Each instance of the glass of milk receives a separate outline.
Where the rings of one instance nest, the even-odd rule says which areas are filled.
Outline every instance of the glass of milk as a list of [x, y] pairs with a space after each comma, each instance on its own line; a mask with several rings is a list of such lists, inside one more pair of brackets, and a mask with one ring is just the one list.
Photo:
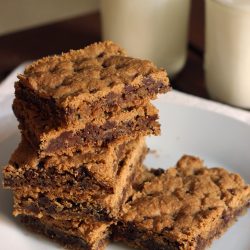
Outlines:
[[250, 109], [250, 0], [206, 0], [206, 38], [205, 61], [206, 86], [209, 93], [212, 98], [232, 105]]
[[149, 59], [156, 63], [159, 66], [167, 69], [169, 75], [173, 76], [179, 72], [183, 67], [186, 61], [187, 53], [187, 39], [189, 18], [190, 6], [190, 0], [101, 0], [102, 27], [103, 37], [104, 40], [112, 40], [116, 42], [120, 45], [132, 56], [144, 59]]

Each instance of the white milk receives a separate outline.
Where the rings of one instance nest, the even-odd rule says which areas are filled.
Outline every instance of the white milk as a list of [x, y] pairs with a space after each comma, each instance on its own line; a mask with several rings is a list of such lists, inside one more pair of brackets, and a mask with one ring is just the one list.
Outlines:
[[129, 55], [141, 58], [149, 59], [153, 61], [159, 66], [166, 68], [169, 75], [174, 75], [182, 69], [185, 63], [187, 54], [187, 36], [189, 16], [190, 6], [190, 0], [102, 0], [101, 3], [103, 39], [107, 39], [115, 41], [128, 51]]
[[233, 105], [245, 108], [250, 108], [250, 0], [206, 0], [206, 48], [205, 61], [206, 83], [207, 89], [212, 98]]

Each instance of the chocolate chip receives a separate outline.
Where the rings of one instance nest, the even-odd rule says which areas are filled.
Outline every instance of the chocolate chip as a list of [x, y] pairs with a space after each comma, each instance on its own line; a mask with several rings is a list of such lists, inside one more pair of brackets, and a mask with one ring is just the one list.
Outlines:
[[110, 62], [107, 60], [106, 60], [100, 65], [104, 68], [106, 68], [110, 66]]
[[135, 240], [141, 237], [142, 233], [139, 231], [138, 230], [134, 224], [133, 223], [129, 223], [127, 226], [125, 234], [126, 240], [127, 238], [130, 242], [131, 241]]
[[30, 180], [34, 178], [35, 177], [35, 173], [34, 170], [30, 169], [29, 169], [25, 171], [24, 176], [26, 179]]
[[178, 248], [172, 247], [172, 242], [162, 244], [161, 242], [157, 242], [156, 239], [151, 239], [147, 237], [148, 238], [144, 241], [142, 241], [142, 245], [146, 248], [144, 249], [153, 250], [164, 250], [168, 249], [171, 250], [180, 249]]
[[151, 169], [150, 172], [152, 172], [155, 176], [159, 176], [163, 174], [164, 173], [164, 169], [159, 168], [157, 169]]
[[101, 52], [97, 57], [98, 58], [104, 57], [106, 54], [105, 52]]
[[133, 86], [128, 84], [129, 85], [125, 85], [124, 89], [126, 94], [130, 94], [129, 93], [134, 91], [137, 89]]
[[42, 161], [40, 161], [37, 166], [39, 170], [40, 169], [43, 169], [44, 167], [44, 162]]
[[107, 212], [104, 208], [101, 212], [99, 212], [97, 217], [95, 218], [99, 221], [106, 221], [107, 222], [112, 221], [112, 218], [109, 217]]
[[67, 180], [66, 184], [68, 187], [72, 187], [74, 185], [74, 181], [72, 180]]
[[160, 92], [165, 92], [168, 88], [168, 86], [165, 86], [163, 82], [157, 81], [155, 80], [150, 76], [143, 78], [143, 83], [146, 87], [148, 93], [152, 94]]
[[228, 193], [229, 192], [233, 195], [237, 194], [236, 193], [236, 190], [234, 189], [228, 189]]
[[104, 125], [100, 127], [92, 124], [87, 124], [85, 129], [79, 131], [75, 133], [69, 131], [62, 134], [56, 138], [51, 140], [49, 145], [46, 150], [46, 152], [54, 152], [62, 148], [68, 148], [72, 146], [77, 146], [79, 145], [84, 146], [91, 142], [99, 145], [101, 140], [102, 146], [106, 146], [110, 142], [120, 136], [124, 135], [126, 132], [131, 134], [138, 130], [147, 130], [150, 126], [152, 127], [151, 123], [158, 119], [158, 115], [151, 115], [153, 116], [141, 117], [137, 117], [136, 121], [129, 121], [121, 126], [117, 127], [115, 131], [109, 131], [117, 124], [114, 122], [108, 122]]
[[91, 177], [90, 173], [89, 172], [84, 166], [81, 166], [77, 169], [76, 174], [77, 172], [76, 179], [77, 181], [81, 181], [85, 178], [87, 177]]
[[92, 94], [93, 94], [97, 92], [99, 90], [95, 88], [92, 89], [88, 91]]
[[101, 129], [107, 130], [111, 129], [115, 127], [116, 123], [112, 121], [107, 121], [103, 126], [102, 124]]
[[30, 211], [36, 213], [37, 215], [40, 211], [39, 207], [34, 203], [30, 204], [32, 205], [27, 206], [27, 209], [30, 210]]
[[226, 213], [227, 212], [223, 212], [222, 219], [224, 221], [225, 225], [228, 224], [228, 223], [231, 219], [231, 215]]
[[38, 198], [38, 202], [39, 206], [46, 208], [46, 207], [50, 206], [50, 202], [51, 203], [49, 199], [49, 198], [46, 197], [46, 196], [42, 196]]
[[143, 84], [147, 86], [154, 85], [156, 81], [150, 76], [146, 76], [148, 77], [144, 77], [143, 82]]
[[119, 95], [114, 93], [115, 92], [111, 92], [106, 96], [105, 100], [108, 106], [108, 107], [113, 106], [114, 106], [116, 102], [114, 100], [118, 99]]
[[209, 242], [200, 236], [197, 236], [196, 241], [197, 241], [197, 245], [196, 249], [199, 250], [200, 250], [204, 249]]
[[5, 178], [4, 181], [4, 186], [7, 187], [11, 187], [15, 186], [15, 182], [14, 179], [10, 178]]
[[56, 198], [56, 202], [61, 203], [62, 203], [63, 199], [61, 198]]
[[53, 205], [52, 205], [47, 208], [46, 209], [47, 212], [51, 214], [55, 213], [56, 211], [56, 207]]
[[125, 159], [121, 159], [123, 160], [119, 161], [118, 165], [117, 174], [116, 172], [117, 176], [119, 176], [121, 171], [123, 168], [125, 163]]
[[48, 175], [54, 175], [56, 173], [56, 169], [55, 166], [51, 166], [53, 167], [49, 167], [47, 171], [48, 171]]
[[56, 236], [55, 232], [49, 229], [47, 229], [46, 234], [49, 238], [54, 239]]
[[13, 165], [17, 170], [19, 168], [19, 164], [16, 162], [14, 162]]
[[173, 227], [164, 227], [162, 231], [163, 232], [169, 232], [173, 230]]

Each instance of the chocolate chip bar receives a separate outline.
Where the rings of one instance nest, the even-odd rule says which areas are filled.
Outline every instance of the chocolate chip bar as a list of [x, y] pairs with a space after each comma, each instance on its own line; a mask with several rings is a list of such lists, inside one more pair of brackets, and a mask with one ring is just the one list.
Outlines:
[[145, 144], [145, 135], [160, 135], [160, 126], [158, 122], [158, 110], [150, 103], [158, 94], [167, 92], [170, 88], [169, 82], [165, 70], [157, 68], [152, 62], [128, 57], [122, 49], [114, 43], [108, 41], [100, 43], [93, 44], [83, 49], [41, 59], [28, 66], [15, 84], [15, 99], [13, 105], [13, 110], [19, 122], [19, 128], [22, 134], [22, 140], [18, 148], [13, 154], [9, 163], [3, 170], [4, 187], [12, 189], [14, 196], [14, 215], [21, 218], [22, 222], [32, 229], [60, 242], [65, 246], [74, 249], [87, 249], [92, 250], [103, 249], [109, 237], [110, 227], [117, 222], [124, 203], [129, 203], [134, 195], [144, 183], [157, 176], [156, 172], [144, 171], [142, 162], [148, 150]]
[[90, 123], [83, 123], [76, 127], [61, 128], [53, 129], [48, 120], [44, 120], [40, 115], [39, 110], [31, 108], [31, 104], [30, 106], [19, 100], [15, 100], [13, 106], [13, 110], [19, 121], [21, 130], [23, 134], [29, 141], [33, 145], [35, 149], [39, 149], [39, 153], [42, 157], [49, 155], [59, 155], [66, 154], [71, 155], [75, 152], [88, 152], [96, 150], [101, 147], [105, 147], [108, 143], [113, 143], [122, 138], [126, 139], [128, 141], [140, 136], [152, 135], [158, 135], [160, 132], [160, 126], [157, 121], [158, 117], [158, 111], [154, 106], [149, 103], [141, 107], [136, 107], [116, 113], [107, 120], [102, 117], [97, 117]]
[[96, 221], [90, 218], [83, 218], [80, 220], [56, 220], [49, 216], [44, 217], [40, 219], [35, 217], [23, 214], [19, 216], [20, 221], [28, 228], [33, 231], [37, 233], [42, 234], [51, 239], [59, 243], [68, 249], [81, 250], [104, 250], [108, 242], [109, 234], [109, 229], [110, 223], [106, 222], [102, 222]]
[[[113, 169], [117, 168], [116, 175], [113, 175], [113, 187], [107, 188], [98, 182], [99, 178], [95, 179], [93, 176], [97, 171], [98, 177], [102, 174], [102, 178], [105, 179], [105, 170], [99, 172], [98, 167], [101, 168], [98, 164], [92, 168], [87, 169], [90, 174], [86, 175], [82, 169], [81, 159], [74, 162], [74, 158], [69, 160], [70, 165], [66, 165], [63, 158], [53, 160], [45, 158], [43, 165], [35, 155], [23, 153], [21, 154], [18, 152], [13, 155], [11, 162], [4, 170], [4, 186], [17, 190], [18, 197], [16, 197], [21, 208], [31, 208], [39, 213], [42, 211], [46, 211], [55, 216], [81, 216], [87, 213], [91, 214], [100, 219], [101, 218], [116, 217], [125, 200], [132, 181], [136, 173], [137, 166], [141, 164], [147, 151], [145, 144], [144, 138], [140, 138], [126, 146], [127, 150], [120, 162], [112, 168], [109, 164], [107, 167]], [[78, 179], [74, 177], [74, 172], [82, 174]], [[57, 166], [53, 163], [61, 161], [61, 165]], [[73, 168], [72, 174], [69, 174], [72, 169]], [[76, 171], [79, 167], [81, 171]], [[27, 200], [32, 203], [27, 204]], [[65, 176], [68, 173], [70, 177]], [[21, 147], [22, 151], [25, 148]], [[54, 171], [50, 170], [53, 167]], [[18, 208], [15, 213], [18, 213]], [[69, 185], [66, 184], [71, 181]]]
[[108, 193], [114, 193], [120, 174], [124, 174], [124, 178], [129, 175], [129, 171], [123, 171], [129, 164], [134, 165], [134, 161], [141, 161], [145, 156], [147, 149], [145, 145], [144, 138], [141, 137], [131, 141], [122, 140], [114, 144], [110, 144], [107, 148], [102, 148], [95, 153], [86, 153], [84, 154], [76, 152], [73, 156], [64, 155], [59, 157], [39, 157], [34, 149], [30, 145], [24, 137], [4, 170], [4, 185], [8, 188], [19, 188], [23, 186], [30, 186], [34, 187], [55, 189], [63, 186], [65, 189], [86, 190], [96, 188], [97, 191], [104, 190]]
[[151, 250], [160, 249], [182, 250], [186, 249], [190, 250], [205, 249], [212, 241], [223, 233], [250, 204], [250, 186], [246, 184], [240, 176], [229, 172], [221, 168], [207, 168], [200, 159], [189, 156], [184, 156], [177, 164], [176, 168], [171, 168], [148, 181], [139, 187], [139, 191], [132, 197], [124, 207], [120, 220], [117, 225], [113, 229], [113, 238], [117, 241], [122, 241], [135, 248]]
[[15, 93], [17, 98], [29, 104], [37, 107], [41, 116], [46, 120], [50, 120], [53, 127], [67, 127], [69, 125], [86, 123], [106, 112], [116, 113], [121, 109], [137, 106], [141, 106], [146, 100], [155, 99], [157, 94], [167, 92], [170, 88], [168, 79], [165, 70], [159, 69], [150, 61], [137, 59], [126, 56], [125, 52], [117, 45], [107, 40], [106, 42], [96, 43], [80, 50], [72, 51], [59, 55], [47, 57], [36, 61], [26, 68], [24, 74], [18, 76], [19, 80], [15, 85]]
[[[54, 216], [51, 216], [51, 212], [45, 211], [38, 213], [32, 207], [31, 199], [27, 200], [26, 205], [22, 204], [21, 207], [19, 201], [16, 197], [22, 197], [23, 192], [14, 191], [14, 208], [19, 207], [19, 211], [17, 214], [14, 209], [14, 215], [19, 217], [22, 223], [24, 223], [27, 227], [33, 231], [44, 235], [52, 239], [57, 241], [65, 247], [71, 249], [77, 249], [100, 250], [104, 249], [109, 239], [111, 232], [110, 226], [116, 221], [106, 220], [97, 220], [93, 217], [85, 214], [80, 218], [76, 217], [69, 219], [62, 215], [55, 219]], [[161, 171], [155, 170], [148, 170], [141, 165], [136, 166], [136, 172], [130, 191], [128, 191], [129, 197], [142, 186], [144, 182], [151, 180], [153, 177], [158, 176]], [[47, 204], [48, 208], [49, 206], [47, 200], [44, 196], [39, 203]], [[29, 203], [30, 207], [26, 208]]]

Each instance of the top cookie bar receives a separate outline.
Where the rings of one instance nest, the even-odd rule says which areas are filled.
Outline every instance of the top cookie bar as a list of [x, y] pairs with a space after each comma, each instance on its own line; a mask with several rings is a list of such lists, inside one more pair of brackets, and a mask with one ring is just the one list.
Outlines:
[[18, 76], [19, 80], [15, 85], [16, 93], [17, 98], [21, 99], [36, 106], [45, 114], [49, 116], [53, 115], [55, 125], [63, 125], [77, 122], [102, 112], [112, 112], [118, 109], [139, 105], [147, 100], [154, 99], [158, 93], [165, 93], [170, 89], [169, 82], [165, 70], [159, 69], [150, 61], [137, 59], [126, 56], [125, 52], [117, 45], [110, 41], [96, 43], [79, 50], [71, 50], [70, 52], [43, 58], [33, 63], [26, 68], [23, 74]]

